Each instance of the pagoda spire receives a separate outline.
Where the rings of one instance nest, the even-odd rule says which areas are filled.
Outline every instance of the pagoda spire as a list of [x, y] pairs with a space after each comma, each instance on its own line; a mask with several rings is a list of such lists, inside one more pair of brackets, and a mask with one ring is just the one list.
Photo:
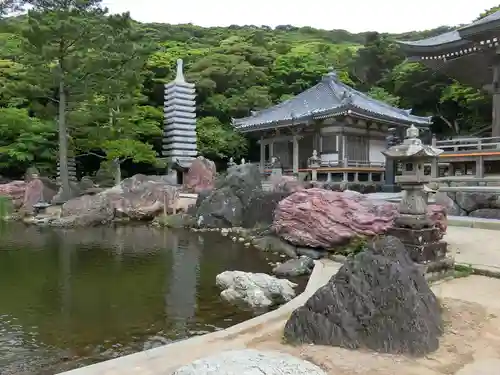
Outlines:
[[186, 82], [185, 79], [183, 72], [183, 60], [181, 59], [177, 59], [177, 66], [175, 82], [178, 83], [182, 83]]

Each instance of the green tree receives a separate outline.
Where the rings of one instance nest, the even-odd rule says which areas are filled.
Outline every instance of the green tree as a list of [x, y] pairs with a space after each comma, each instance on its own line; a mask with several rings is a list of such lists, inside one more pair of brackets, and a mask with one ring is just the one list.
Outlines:
[[0, 168], [4, 168], [13, 171], [18, 175], [23, 173], [30, 166], [35, 164], [40, 171], [47, 172], [53, 170], [53, 163], [56, 158], [57, 136], [55, 124], [52, 122], [45, 122], [30, 116], [26, 110], [14, 108], [0, 108]]
[[247, 150], [247, 141], [243, 138], [241, 134], [235, 132], [227, 126], [224, 126], [216, 117], [205, 117], [197, 121], [197, 127], [198, 149], [201, 154], [208, 158], [217, 159], [226, 159], [232, 157], [236, 159], [244, 155]]
[[401, 53], [398, 46], [388, 37], [374, 32], [367, 34], [364, 46], [357, 51], [357, 56], [351, 65], [352, 75], [356, 80], [358, 85], [363, 91], [367, 91], [373, 86], [379, 86], [386, 89], [387, 82], [386, 78], [393, 69], [405, 59]]
[[371, 97], [378, 100], [386, 103], [392, 106], [396, 107], [399, 105], [400, 99], [400, 98], [390, 93], [384, 89], [383, 88], [374, 86], [369, 90], [367, 94]]
[[72, 147], [76, 150], [78, 155], [92, 154], [102, 159], [105, 166], [113, 170], [116, 184], [121, 182], [121, 165], [126, 161], [131, 160], [136, 163], [148, 163], [157, 166], [161, 165], [160, 160], [156, 158], [157, 153], [154, 149], [152, 144], [146, 141], [162, 136], [161, 121], [162, 113], [151, 107], [138, 105], [139, 98], [131, 96], [115, 97], [113, 101], [107, 100], [103, 97], [94, 98], [93, 102], [85, 102], [76, 110], [72, 114], [75, 123], [81, 123], [86, 125], [75, 129], [74, 135], [71, 139]]
[[23, 32], [25, 38], [24, 53], [26, 57], [25, 66], [29, 68], [30, 77], [37, 83], [39, 91], [48, 99], [57, 103], [57, 115], [58, 121], [60, 173], [62, 188], [62, 199], [70, 198], [70, 190], [67, 161], [68, 157], [68, 114], [83, 101], [98, 94], [111, 96], [122, 89], [125, 81], [134, 77], [133, 72], [139, 72], [144, 62], [142, 54], [138, 53], [137, 44], [139, 40], [128, 14], [112, 16], [108, 16], [101, 4], [101, 0], [26, 0], [31, 9], [28, 13], [28, 28]]

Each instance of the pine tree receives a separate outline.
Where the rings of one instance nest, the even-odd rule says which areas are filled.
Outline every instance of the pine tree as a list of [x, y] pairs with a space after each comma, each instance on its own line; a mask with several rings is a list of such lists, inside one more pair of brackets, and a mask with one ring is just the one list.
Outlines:
[[57, 114], [59, 141], [59, 156], [61, 187], [60, 197], [62, 201], [72, 198], [68, 172], [68, 131], [71, 127], [68, 123], [68, 115], [83, 102], [98, 95], [113, 96], [117, 91], [121, 92], [129, 86], [137, 86], [138, 74], [144, 63], [144, 48], [141, 48], [141, 38], [128, 14], [116, 15], [109, 15], [101, 0], [28, 0], [24, 2], [29, 5], [28, 20], [29, 27], [24, 31], [24, 64], [29, 67], [30, 76], [40, 89], [41, 94], [58, 105]]

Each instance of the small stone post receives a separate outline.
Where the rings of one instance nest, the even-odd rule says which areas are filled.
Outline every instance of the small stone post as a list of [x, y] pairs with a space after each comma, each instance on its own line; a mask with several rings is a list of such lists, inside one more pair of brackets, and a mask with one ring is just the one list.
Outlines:
[[311, 180], [315, 182], [316, 180], [317, 182], [317, 170], [321, 165], [321, 160], [318, 156], [316, 150], [313, 150], [312, 156], [308, 159], [308, 165], [311, 170]]
[[282, 176], [282, 169], [281, 164], [277, 158], [273, 156], [271, 159], [271, 178], [281, 178]]
[[230, 157], [228, 164], [228, 168], [235, 166], [237, 164], [234, 162], [234, 158], [232, 157]]

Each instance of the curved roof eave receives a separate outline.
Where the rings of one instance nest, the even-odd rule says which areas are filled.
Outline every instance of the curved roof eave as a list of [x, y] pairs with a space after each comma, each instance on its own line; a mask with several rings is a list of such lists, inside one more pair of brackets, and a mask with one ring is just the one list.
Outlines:
[[434, 53], [465, 46], [471, 43], [471, 42], [462, 38], [457, 30], [455, 30], [437, 36], [415, 41], [395, 41], [406, 52], [419, 54], [430, 53]]
[[487, 16], [468, 25], [462, 27], [457, 30], [459, 34], [462, 38], [466, 38], [483, 32], [487, 32], [493, 29], [500, 28], [500, 11], [497, 11]]

